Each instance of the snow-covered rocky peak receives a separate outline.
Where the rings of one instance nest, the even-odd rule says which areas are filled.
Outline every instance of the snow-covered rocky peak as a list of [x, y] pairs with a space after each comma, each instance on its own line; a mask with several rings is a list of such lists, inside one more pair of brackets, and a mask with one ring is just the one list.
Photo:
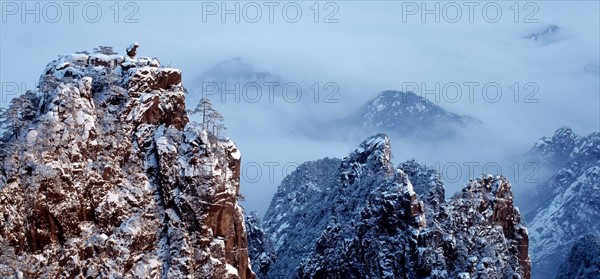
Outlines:
[[555, 166], [559, 166], [572, 159], [573, 153], [580, 151], [576, 148], [581, 144], [581, 138], [573, 132], [571, 128], [567, 127], [562, 127], [557, 129], [552, 137], [543, 137], [532, 147], [531, 152], [533, 155], [541, 159], [541, 161], [548, 163]]
[[[311, 251], [307, 245], [321, 233], [327, 221], [325, 217], [329, 212], [316, 213], [324, 208], [322, 204], [327, 196], [337, 185], [337, 180], [339, 176], [340, 159], [325, 158], [317, 161], [306, 162], [297, 167], [294, 171], [283, 180], [271, 202], [270, 206], [263, 219], [263, 224], [265, 232], [273, 245], [276, 255], [276, 259], [269, 269], [268, 278], [286, 278], [296, 270], [300, 260], [306, 256]], [[259, 269], [260, 258], [251, 258], [254, 269]], [[323, 214], [323, 218], [315, 218], [313, 216]], [[254, 244], [250, 240], [250, 245]], [[251, 250], [255, 248], [251, 246]]]
[[592, 158], [600, 158], [600, 132], [595, 132], [585, 137], [584, 137], [579, 148], [577, 151], [580, 155]]
[[446, 112], [436, 105], [427, 99], [410, 92], [390, 91], [384, 91], [375, 98], [367, 103], [361, 110], [366, 121], [365, 124], [369, 126], [394, 126], [400, 124], [394, 122], [394, 116], [403, 116], [422, 117], [428, 114], [439, 116], [439, 114], [446, 115]]
[[[79, 53], [64, 55], [48, 64], [40, 80], [40, 88], [46, 100], [53, 98], [57, 87], [58, 83], [76, 83], [84, 78], [90, 86], [88, 93], [90, 98], [97, 100], [101, 106], [107, 105], [109, 110], [113, 109], [118, 102], [127, 100], [132, 101], [131, 111], [128, 111], [127, 120], [157, 124], [165, 124], [174, 126], [181, 130], [187, 123], [188, 119], [185, 110], [185, 99], [180, 70], [172, 68], [161, 67], [157, 58], [123, 56], [116, 54], [108, 55], [100, 53], [88, 54]], [[42, 107], [46, 110], [52, 109], [51, 102], [49, 107]]]
[[391, 159], [391, 153], [390, 138], [386, 135], [382, 134], [378, 134], [367, 139], [360, 144], [358, 148], [342, 161], [341, 169], [344, 173], [343, 181], [346, 181], [350, 184], [354, 183], [357, 176], [364, 175], [371, 175], [378, 172], [391, 173], [393, 170], [393, 166], [390, 161]]
[[377, 135], [367, 139], [343, 161], [328, 159], [305, 163], [294, 173], [287, 177], [279, 188], [264, 219], [265, 232], [275, 244], [276, 259], [269, 267], [267, 278], [529, 278], [528, 234], [518, 211], [513, 205], [511, 186], [505, 178], [488, 176], [472, 180], [463, 190], [448, 201], [444, 201], [444, 189], [439, 173], [412, 160], [402, 164], [396, 170], [389, 161], [391, 153], [388, 135]]
[[238, 204], [240, 169], [240, 152], [232, 141], [219, 138], [188, 123], [180, 70], [162, 67], [156, 58], [115, 55], [109, 47], [102, 47], [106, 52], [90, 54], [82, 53], [63, 55], [48, 65], [42, 74], [38, 91], [21, 96], [23, 106], [15, 109], [29, 112], [16, 119], [5, 139], [8, 143], [0, 147], [0, 243], [2, 254], [0, 258], [0, 277], [53, 278], [57, 277], [182, 278], [255, 278], [249, 264], [242, 209]]
[[483, 198], [487, 199], [491, 201], [501, 201], [509, 203], [512, 207], [513, 197], [512, 190], [509, 182], [503, 177], [496, 177], [489, 175], [485, 177], [475, 180], [473, 180], [464, 188], [462, 192], [457, 193], [457, 197], [461, 197], [465, 195], [469, 195], [469, 197]]

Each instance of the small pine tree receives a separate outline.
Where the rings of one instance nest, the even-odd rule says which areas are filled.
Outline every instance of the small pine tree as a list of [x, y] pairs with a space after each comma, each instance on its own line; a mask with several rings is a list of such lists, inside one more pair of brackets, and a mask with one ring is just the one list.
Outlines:
[[3, 107], [0, 107], [0, 131], [3, 131], [6, 127], [6, 125], [8, 122], [6, 118], [7, 116], [7, 112], [6, 114], [7, 109]]
[[224, 132], [227, 129], [223, 123], [220, 123], [216, 125], [216, 134], [217, 138], [219, 138], [220, 132]]
[[241, 193], [238, 193], [237, 196], [238, 201], [244, 201], [246, 200], [245, 196]]
[[98, 53], [106, 55], [114, 55], [118, 54], [118, 53], [114, 51], [112, 47], [108, 46], [98, 46], [98, 47], [93, 49], [94, 54], [95, 53]]
[[226, 128], [223, 123], [224, 119], [223, 115], [218, 111], [212, 107], [212, 104], [208, 98], [203, 97], [199, 102], [194, 110], [188, 112], [195, 114], [201, 114], [202, 120], [202, 128], [207, 131], [212, 131], [212, 134], [218, 136], [220, 132], [225, 130]]
[[214, 109], [212, 108], [212, 104], [208, 98], [207, 97], [203, 97], [199, 102], [196, 107], [192, 112], [192, 113], [196, 114], [200, 113], [202, 116], [202, 125], [203, 129], [208, 131], [208, 126], [210, 121], [208, 117]]
[[[3, 167], [3, 163], [5, 160], [6, 143], [6, 141], [2, 136], [5, 132], [5, 126], [4, 128], [6, 121], [4, 117], [5, 117], [5, 113], [6, 109], [2, 107], [0, 107], [0, 162], [2, 162], [2, 164], [0, 164], [0, 169], [4, 168]], [[1, 177], [1, 172], [0, 175]]]
[[30, 121], [34, 119], [36, 112], [34, 102], [36, 102], [35, 97], [35, 93], [30, 92], [16, 97], [11, 100], [9, 108], [2, 111], [0, 118], [0, 126], [6, 129], [5, 133], [9, 133], [8, 139], [13, 136], [16, 138], [21, 133], [22, 129], [26, 127]]
[[212, 133], [218, 136], [219, 127], [224, 125], [221, 123], [225, 120], [224, 119], [223, 115], [219, 112], [215, 110], [213, 110], [212, 112], [211, 110], [210, 118], [212, 126]]

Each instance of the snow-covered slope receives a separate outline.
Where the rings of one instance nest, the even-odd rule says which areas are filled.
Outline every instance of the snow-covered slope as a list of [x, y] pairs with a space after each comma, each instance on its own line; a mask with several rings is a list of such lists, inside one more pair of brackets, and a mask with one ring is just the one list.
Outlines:
[[552, 138], [542, 138], [534, 147], [532, 152], [540, 157], [540, 161], [547, 162], [557, 170], [550, 179], [539, 185], [527, 198], [539, 205], [528, 215], [529, 227], [531, 237], [530, 248], [533, 265], [533, 272], [534, 278], [540, 278], [555, 277], [560, 263], [564, 261], [574, 241], [588, 233], [600, 234], [600, 222], [598, 222], [600, 214], [600, 133], [594, 133], [587, 136], [578, 136], [569, 128], [564, 127], [557, 130]]
[[0, 277], [57, 278], [254, 278], [248, 259], [247, 243], [242, 211], [237, 202], [240, 172], [240, 152], [231, 140], [218, 138], [189, 124], [185, 106], [185, 97], [180, 70], [162, 67], [156, 59], [95, 53], [91, 55], [79, 53], [61, 56], [46, 67], [40, 79], [39, 92], [28, 97], [35, 106], [33, 119], [24, 119], [24, 128], [10, 138], [1, 153], [0, 184]]
[[439, 174], [413, 161], [408, 161], [395, 168], [390, 161], [391, 156], [390, 139], [386, 135], [380, 134], [367, 139], [353, 152], [342, 160], [327, 159], [303, 164], [282, 183], [264, 219], [265, 229], [275, 243], [276, 257], [266, 278], [510, 278], [529, 278], [530, 263], [527, 252], [528, 242], [527, 229], [520, 223], [520, 214], [514, 206], [510, 184], [502, 177], [484, 177], [471, 181], [463, 190], [448, 201], [444, 201], [444, 190]]

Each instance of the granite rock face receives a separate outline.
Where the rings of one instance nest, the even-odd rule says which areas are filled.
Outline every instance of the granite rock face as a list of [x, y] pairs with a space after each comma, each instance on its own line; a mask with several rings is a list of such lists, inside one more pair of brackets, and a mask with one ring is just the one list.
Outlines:
[[63, 55], [48, 65], [40, 79], [39, 93], [31, 94], [31, 102], [36, 104], [34, 117], [25, 121], [25, 129], [4, 138], [0, 154], [2, 161], [0, 168], [0, 277], [53, 278], [96, 278], [101, 277], [138, 278], [256, 278], [249, 265], [247, 242], [242, 209], [238, 204], [241, 153], [232, 141], [218, 138], [188, 123], [180, 70], [161, 67], [157, 59], [95, 53]]

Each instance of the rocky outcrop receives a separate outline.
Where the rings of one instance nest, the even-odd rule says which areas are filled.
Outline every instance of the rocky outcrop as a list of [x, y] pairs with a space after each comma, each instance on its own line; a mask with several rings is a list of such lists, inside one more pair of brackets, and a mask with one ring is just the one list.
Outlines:
[[441, 205], [435, 213], [435, 217], [428, 221], [428, 227], [420, 234], [419, 247], [420, 262], [418, 268], [419, 276], [428, 276], [432, 278], [445, 278], [444, 276], [465, 278], [530, 278], [531, 264], [528, 252], [528, 235], [527, 228], [522, 224], [519, 210], [513, 206], [513, 196], [510, 183], [504, 177], [496, 177], [488, 176], [471, 180], [463, 190]]
[[139, 47], [139, 43], [135, 42], [126, 48], [127, 57], [128, 55], [131, 58], [135, 58], [135, 57], [137, 54], [137, 48]]
[[514, 206], [511, 185], [505, 178], [488, 176], [470, 181], [465, 188], [448, 201], [444, 199], [445, 192], [439, 173], [412, 160], [394, 168], [390, 160], [391, 156], [390, 139], [384, 135], [377, 135], [366, 140], [353, 152], [341, 161], [327, 159], [303, 164], [282, 183], [264, 219], [265, 231], [272, 236], [277, 256], [268, 273], [267, 278], [291, 277], [302, 278], [529, 278], [531, 266], [528, 253], [528, 236], [519, 212]]
[[575, 279], [600, 278], [600, 237], [589, 234], [576, 241], [566, 259], [561, 265], [558, 272], [557, 279]]
[[0, 154], [3, 163], [0, 167], [0, 242], [3, 251], [0, 259], [0, 277], [53, 278], [59, 277], [180, 278], [255, 278], [249, 265], [247, 243], [242, 209], [238, 204], [241, 153], [229, 139], [221, 139], [190, 124], [185, 111], [185, 97], [179, 70], [161, 67], [156, 59], [97, 54], [75, 54], [62, 56], [48, 65], [40, 80], [40, 91], [32, 97], [37, 105], [34, 119], [27, 122], [26, 129], [15, 135]]
[[413, 189], [418, 196], [425, 204], [429, 205], [428, 208], [435, 209], [445, 201], [445, 189], [443, 184], [441, 175], [437, 171], [432, 168], [429, 168], [413, 159], [400, 164], [397, 168], [401, 170], [407, 175], [413, 186]]

